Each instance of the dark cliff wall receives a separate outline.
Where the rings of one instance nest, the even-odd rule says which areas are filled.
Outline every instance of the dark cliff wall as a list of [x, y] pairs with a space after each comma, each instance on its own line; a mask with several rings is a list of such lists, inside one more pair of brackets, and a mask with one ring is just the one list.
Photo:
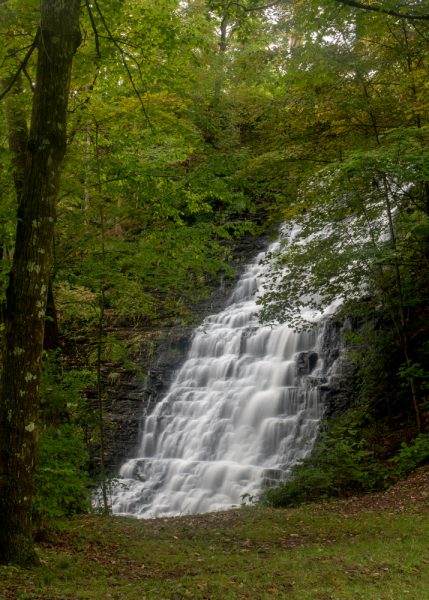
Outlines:
[[333, 316], [326, 321], [321, 351], [324, 362], [324, 368], [326, 375], [326, 381], [320, 384], [321, 399], [325, 407], [325, 418], [338, 416], [350, 408], [357, 401], [356, 372], [356, 366], [350, 357], [350, 347], [346, 347], [346, 338], [347, 333], [355, 330], [357, 326], [351, 319]]
[[[135, 360], [140, 368], [141, 376], [136, 376], [134, 371], [107, 365], [103, 368], [106, 396], [104, 403], [104, 411], [106, 438], [106, 466], [109, 473], [115, 474], [124, 460], [133, 455], [138, 444], [144, 418], [167, 392], [176, 372], [184, 361], [191, 342], [194, 329], [207, 316], [217, 312], [224, 307], [242, 271], [252, 258], [266, 247], [268, 242], [267, 238], [255, 238], [250, 236], [238, 243], [234, 253], [233, 264], [236, 271], [235, 276], [219, 283], [206, 300], [197, 304], [192, 310], [195, 324], [191, 325], [175, 322], [166, 323], [163, 327], [139, 332], [140, 348]], [[93, 449], [92, 464], [96, 473], [99, 460], [99, 449], [96, 445]], [[132, 331], [123, 330], [122, 336], [136, 335], [135, 327]]]
[[[313, 384], [318, 385], [321, 395], [321, 401], [325, 407], [324, 416], [328, 418], [337, 416], [343, 413], [354, 404], [357, 398], [356, 385], [356, 366], [349, 356], [350, 347], [346, 347], [346, 337], [347, 333], [355, 330], [356, 326], [350, 318], [344, 318], [334, 315], [327, 318], [318, 326], [322, 328], [320, 346], [313, 351], [300, 352], [297, 358], [297, 368], [299, 376], [309, 378]], [[323, 361], [323, 366], [319, 368], [319, 359]]]

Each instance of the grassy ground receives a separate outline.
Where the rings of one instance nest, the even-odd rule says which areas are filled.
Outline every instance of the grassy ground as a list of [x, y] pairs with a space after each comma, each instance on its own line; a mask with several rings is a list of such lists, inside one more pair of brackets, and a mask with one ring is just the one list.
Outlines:
[[98, 599], [137, 600], [154, 599], [159, 600], [206, 599], [211, 600], [284, 598], [290, 600], [403, 600], [429, 600], [429, 468], [424, 468], [386, 493], [288, 510], [247, 507], [237, 510], [207, 515], [145, 521], [87, 516], [66, 521], [56, 540], [37, 546], [43, 565], [31, 570], [22, 570], [12, 566], [0, 567], [0, 599], [57, 600]]

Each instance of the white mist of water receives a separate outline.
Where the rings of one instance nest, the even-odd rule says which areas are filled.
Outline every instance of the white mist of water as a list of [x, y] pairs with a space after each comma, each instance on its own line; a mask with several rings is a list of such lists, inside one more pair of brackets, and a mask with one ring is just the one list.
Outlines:
[[112, 491], [113, 513], [145, 518], [207, 512], [228, 508], [241, 503], [243, 496], [256, 496], [266, 484], [283, 479], [294, 464], [310, 453], [313, 446], [322, 412], [317, 381], [323, 365], [317, 355], [322, 325], [318, 325], [310, 332], [295, 333], [284, 324], [273, 327], [260, 325], [257, 316], [259, 308], [256, 302], [264, 276], [264, 267], [260, 264], [266, 253], [260, 253], [243, 274], [225, 310], [207, 318], [195, 333], [189, 354], [166, 396], [146, 419], [138, 456], [127, 461], [120, 470], [120, 482]]

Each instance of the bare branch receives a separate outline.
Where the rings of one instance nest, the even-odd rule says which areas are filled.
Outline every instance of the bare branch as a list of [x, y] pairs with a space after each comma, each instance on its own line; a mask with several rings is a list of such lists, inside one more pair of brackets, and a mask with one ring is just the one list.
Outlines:
[[[68, 111], [70, 113], [74, 113], [78, 109], [82, 112], [87, 107], [91, 99], [91, 95], [96, 85], [99, 74], [98, 70], [94, 76], [92, 83], [88, 86], [86, 88], [87, 95], [81, 103], [75, 108]], [[81, 112], [76, 122], [74, 128], [70, 133], [68, 139], [68, 144], [71, 144], [73, 140], [79, 129], [82, 119], [83, 113]]]
[[26, 67], [22, 67], [24, 68], [22, 69], [25, 76], [29, 83], [30, 87], [30, 89], [31, 89], [33, 93], [35, 89], [35, 85], [29, 73], [28, 72]]
[[10, 80], [6, 87], [0, 94], [0, 101], [3, 100], [13, 87], [22, 71], [26, 72], [25, 71], [26, 66], [32, 54], [38, 43], [39, 31], [38, 31], [34, 40], [23, 60], [20, 64], [16, 72]]
[[336, 0], [338, 3], [355, 8], [385, 14], [399, 18], [408, 20], [412, 20], [429, 21], [429, 14], [416, 14], [397, 11], [392, 9], [384, 8], [381, 6], [375, 6], [366, 4], [357, 0]]
[[[252, 12], [256, 11], [263, 10], [275, 7], [285, 3], [285, 0], [275, 0], [267, 4], [263, 4], [255, 6], [248, 7], [244, 5], [237, 1], [232, 1], [227, 4], [228, 5], [223, 8], [228, 9], [232, 6], [239, 8], [245, 12]], [[221, 1], [220, 3], [212, 4], [211, 8], [216, 8], [223, 7], [223, 3]]]
[[145, 107], [142, 96], [137, 88], [133, 78], [132, 74], [128, 65], [125, 57], [125, 53], [123, 49], [119, 43], [112, 34], [104, 16], [100, 8], [97, 0], [94, 0], [94, 3], [101, 20], [106, 31], [111, 41], [119, 52], [121, 57], [122, 63], [126, 71], [131, 84], [134, 91], [136, 95], [139, 100], [142, 110], [152, 132], [154, 132], [154, 128], [150, 120]]
[[14, 50], [10, 49], [4, 57], [1, 63], [0, 64], [0, 68], [2, 68], [6, 63], [8, 61], [12, 58], [18, 55], [25, 50], [27, 50], [33, 46], [33, 43], [24, 47]]
[[[358, 0], [334, 0], [338, 3], [355, 8], [385, 14], [403, 19], [415, 21], [429, 21], [429, 14], [417, 14], [395, 10], [367, 4]], [[238, 1], [233, 1], [228, 4], [228, 8], [234, 5], [246, 12], [250, 12], [264, 10], [289, 3], [289, 0], [273, 0], [275, 1], [260, 5], [247, 7]], [[220, 2], [217, 6], [222, 6]]]
[[94, 35], [95, 44], [96, 52], [96, 57], [101, 58], [99, 39], [99, 35], [92, 10], [90, 2], [90, 0], [85, 0], [88, 13]]

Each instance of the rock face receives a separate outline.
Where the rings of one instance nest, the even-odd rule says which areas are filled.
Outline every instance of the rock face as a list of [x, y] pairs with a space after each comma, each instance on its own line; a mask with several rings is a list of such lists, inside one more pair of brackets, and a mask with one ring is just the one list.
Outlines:
[[325, 411], [324, 416], [328, 418], [340, 415], [354, 404], [356, 397], [356, 388], [354, 379], [356, 368], [347, 355], [345, 344], [345, 337], [346, 333], [355, 329], [356, 327], [349, 318], [341, 319], [334, 316], [325, 322], [325, 330], [322, 343], [321, 351], [324, 361], [324, 371], [326, 375], [325, 381], [320, 381], [321, 399], [325, 406]]
[[[127, 455], [131, 455], [138, 442], [141, 424], [144, 417], [167, 391], [176, 371], [185, 357], [191, 338], [193, 327], [176, 325], [164, 330], [148, 332], [143, 337], [141, 351], [137, 361], [141, 369], [141, 377], [136, 377], [134, 372], [128, 371], [120, 372], [118, 380], [109, 383], [109, 374], [106, 368], [105, 379], [107, 386], [107, 397], [104, 402], [104, 410], [106, 438], [106, 466], [109, 473], [115, 473]], [[94, 463], [98, 462], [95, 457]]]
[[[141, 370], [141, 377], [137, 378], [134, 372], [121, 369], [112, 377], [112, 369], [118, 371], [113, 366], [105, 365], [103, 374], [107, 393], [104, 402], [105, 436], [105, 462], [108, 473], [115, 474], [125, 459], [132, 456], [139, 442], [139, 438], [145, 415], [150, 413], [154, 406], [167, 392], [177, 371], [186, 358], [195, 326], [176, 323], [171, 323], [162, 329], [142, 332], [140, 353], [136, 360]], [[207, 299], [194, 307], [195, 323], [199, 323], [208, 315], [217, 312], [224, 307], [244, 267], [255, 254], [266, 247], [267, 240], [262, 238], [248, 238], [240, 243], [235, 253], [233, 263], [236, 268], [236, 275], [225, 282], [219, 280], [219, 285]], [[98, 471], [99, 457], [99, 449], [94, 447], [92, 463], [94, 472]]]
[[[357, 326], [349, 319], [340, 319], [334, 315], [326, 320], [323, 325], [322, 342], [317, 352], [313, 351], [300, 352], [297, 357], [297, 369], [299, 377], [308, 377], [314, 384], [318, 386], [321, 393], [321, 400], [325, 407], [324, 416], [328, 418], [340, 415], [354, 404], [356, 397], [355, 373], [356, 367], [350, 359], [346, 348], [345, 339], [347, 332], [355, 330]], [[315, 370], [320, 357], [323, 361], [323, 368]]]
[[312, 351], [299, 352], [296, 362], [297, 362], [297, 367], [298, 375], [301, 376], [310, 375], [316, 366], [318, 361], [319, 356], [316, 352]]

